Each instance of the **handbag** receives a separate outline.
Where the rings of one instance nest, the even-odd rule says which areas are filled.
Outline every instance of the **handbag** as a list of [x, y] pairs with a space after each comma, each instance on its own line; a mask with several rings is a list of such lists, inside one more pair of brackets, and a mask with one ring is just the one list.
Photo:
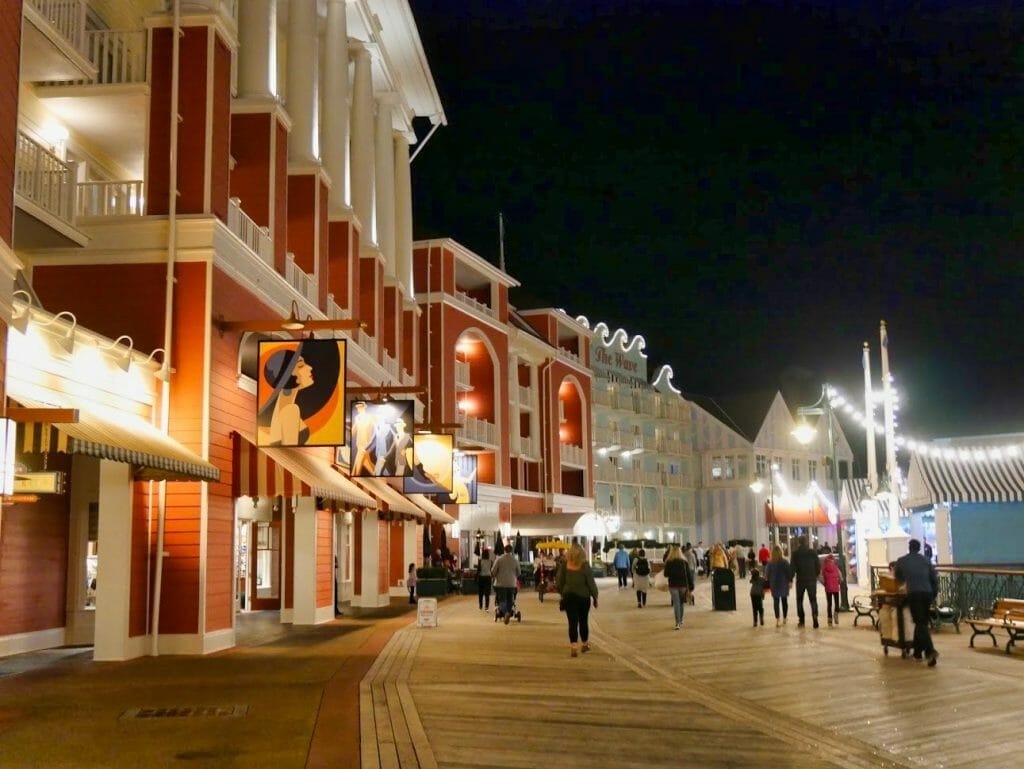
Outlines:
[[657, 574], [654, 579], [654, 586], [656, 590], [667, 592], [669, 589], [669, 584], [668, 579], [663, 570]]
[[560, 597], [559, 604], [559, 611], [564, 612], [566, 611], [566, 600], [564, 596]]

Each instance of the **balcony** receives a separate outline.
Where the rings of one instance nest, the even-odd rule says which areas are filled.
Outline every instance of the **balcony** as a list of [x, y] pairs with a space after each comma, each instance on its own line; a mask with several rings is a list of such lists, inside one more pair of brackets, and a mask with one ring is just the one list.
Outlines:
[[140, 179], [128, 181], [108, 181], [82, 182], [77, 185], [76, 218], [140, 216], [144, 215], [144, 204], [143, 183]]
[[555, 348], [557, 357], [579, 364], [581, 362], [578, 354], [560, 347]]
[[519, 456], [523, 456], [529, 458], [536, 458], [537, 455], [535, 449], [536, 444], [532, 437], [524, 436], [514, 436], [512, 446], [512, 453]]
[[611, 408], [611, 399], [612, 397], [610, 392], [604, 389], [599, 389], [595, 388], [592, 392], [592, 397], [594, 405]]
[[657, 404], [650, 396], [640, 393], [634, 393], [632, 398], [633, 404], [633, 411], [638, 414], [653, 417], [657, 414]]
[[618, 483], [619, 480], [618, 475], [619, 472], [616, 466], [609, 463], [602, 463], [597, 465], [593, 473], [593, 480], [608, 483]]
[[470, 364], [465, 361], [455, 360], [454, 366], [455, 372], [455, 382], [457, 390], [468, 391], [473, 389], [470, 380]]
[[352, 337], [358, 346], [362, 349], [374, 360], [378, 360], [378, 344], [377, 340], [363, 329], [358, 328], [353, 330]]
[[484, 315], [491, 318], [496, 318], [496, 314], [492, 308], [481, 302], [471, 297], [466, 293], [456, 290], [453, 295], [456, 302], [473, 311]]
[[537, 407], [537, 403], [536, 394], [529, 387], [517, 386], [518, 402], [521, 408], [526, 408], [534, 411]]
[[561, 464], [566, 464], [581, 467], [585, 466], [586, 453], [582, 447], [571, 444], [560, 443], [560, 454]]
[[500, 445], [497, 426], [484, 420], [459, 412], [458, 420], [463, 426], [456, 431], [457, 438], [462, 441], [475, 444], [482, 444], [496, 448]]
[[597, 427], [593, 429], [594, 443], [599, 446], [611, 447], [621, 445], [621, 434], [618, 429], [606, 427]]
[[399, 378], [399, 367], [397, 359], [389, 354], [389, 351], [385, 349], [382, 354], [381, 364], [392, 382], [398, 382]]
[[227, 227], [234, 234], [271, 269], [275, 269], [274, 263], [273, 246], [268, 228], [259, 226], [242, 210], [240, 198], [230, 198], [228, 206]]
[[24, 0], [23, 6], [21, 78], [27, 82], [80, 80], [96, 77], [96, 70], [86, 55], [85, 35], [87, 8], [86, 0]]
[[344, 319], [346, 320], [351, 319], [351, 313], [349, 310], [341, 308], [336, 302], [333, 293], [328, 293], [327, 298], [327, 305], [326, 314], [329, 319], [334, 320]]
[[75, 164], [66, 162], [27, 134], [19, 132], [17, 137], [15, 167], [15, 248], [73, 247], [86, 245], [89, 238], [75, 227]]
[[680, 489], [684, 487], [684, 480], [682, 475], [678, 473], [669, 473], [665, 471], [661, 471], [661, 485], [668, 488], [676, 489]]
[[284, 276], [287, 282], [301, 295], [314, 306], [319, 306], [318, 281], [315, 275], [305, 273], [295, 262], [295, 255], [289, 251], [286, 255], [285, 272]]

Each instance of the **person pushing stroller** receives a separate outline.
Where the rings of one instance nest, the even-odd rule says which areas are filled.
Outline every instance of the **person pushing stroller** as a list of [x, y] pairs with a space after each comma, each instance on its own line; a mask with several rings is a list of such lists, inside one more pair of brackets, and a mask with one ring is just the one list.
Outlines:
[[491, 572], [496, 598], [498, 616], [502, 618], [507, 626], [514, 613], [514, 600], [520, 572], [519, 560], [511, 549], [507, 549], [494, 562], [491, 568]]

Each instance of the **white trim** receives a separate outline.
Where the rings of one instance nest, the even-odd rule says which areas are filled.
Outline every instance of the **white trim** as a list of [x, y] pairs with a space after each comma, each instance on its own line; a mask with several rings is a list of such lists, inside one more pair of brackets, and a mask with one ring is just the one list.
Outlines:
[[61, 627], [44, 630], [14, 634], [6, 636], [0, 636], [0, 657], [4, 657], [24, 653], [63, 646], [65, 641], [65, 628]]

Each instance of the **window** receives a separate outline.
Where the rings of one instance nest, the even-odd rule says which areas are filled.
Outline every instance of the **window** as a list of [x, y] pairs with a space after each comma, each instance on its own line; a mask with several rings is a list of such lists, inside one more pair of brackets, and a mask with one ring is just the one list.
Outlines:
[[796, 481], [800, 481], [800, 463], [798, 459], [794, 458], [791, 462], [791, 472], [792, 480]]
[[758, 478], [768, 478], [768, 460], [766, 455], [761, 454], [757, 454], [755, 458], [755, 473]]
[[809, 480], [813, 481], [817, 481], [817, 460], [813, 459], [808, 459], [808, 474]]
[[712, 460], [712, 468], [711, 466], [712, 479], [718, 481], [732, 480], [735, 476], [735, 467], [734, 458], [729, 456], [715, 456]]

